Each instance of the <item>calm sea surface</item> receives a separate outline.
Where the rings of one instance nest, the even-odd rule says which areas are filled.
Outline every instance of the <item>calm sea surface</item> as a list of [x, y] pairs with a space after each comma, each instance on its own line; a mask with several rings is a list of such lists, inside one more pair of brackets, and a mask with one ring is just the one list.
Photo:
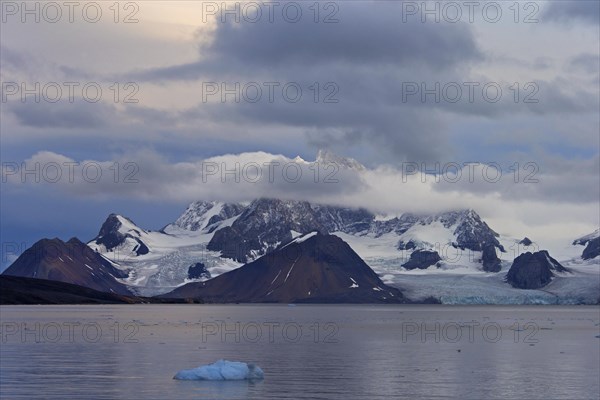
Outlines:
[[[84, 306], [0, 306], [0, 397], [8, 399], [247, 399], [382, 399], [395, 398], [418, 399], [598, 399], [600, 391], [600, 307], [573, 307], [534, 306], [508, 307], [480, 306], [228, 305], [92, 305]], [[219, 359], [256, 363], [265, 371], [265, 380], [258, 382], [222, 382], [179, 381], [171, 379], [177, 371], [211, 363]]]

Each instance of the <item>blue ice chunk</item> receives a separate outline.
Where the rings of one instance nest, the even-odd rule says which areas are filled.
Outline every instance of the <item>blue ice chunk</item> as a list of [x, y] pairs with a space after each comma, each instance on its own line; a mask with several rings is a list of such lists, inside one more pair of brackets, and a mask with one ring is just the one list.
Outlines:
[[212, 364], [201, 366], [197, 368], [186, 370], [182, 370], [176, 373], [173, 379], [182, 380], [258, 380], [264, 378], [264, 373], [261, 368], [253, 364], [249, 364], [242, 362], [235, 362], [224, 360], [219, 360]]

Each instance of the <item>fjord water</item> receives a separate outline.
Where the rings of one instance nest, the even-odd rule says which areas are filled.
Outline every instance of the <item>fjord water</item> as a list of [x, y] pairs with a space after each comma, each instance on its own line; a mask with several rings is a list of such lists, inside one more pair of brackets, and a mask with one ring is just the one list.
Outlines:
[[[497, 306], [247, 305], [90, 305], [86, 306], [4, 306], [0, 308], [2, 335], [0, 354], [0, 397], [10, 399], [128, 398], [171, 399], [385, 399], [390, 398], [425, 399], [597, 399], [600, 392], [600, 307], [531, 306], [511, 307]], [[257, 363], [265, 372], [265, 379], [259, 382], [179, 381], [171, 379], [177, 371], [211, 363], [219, 359]]]

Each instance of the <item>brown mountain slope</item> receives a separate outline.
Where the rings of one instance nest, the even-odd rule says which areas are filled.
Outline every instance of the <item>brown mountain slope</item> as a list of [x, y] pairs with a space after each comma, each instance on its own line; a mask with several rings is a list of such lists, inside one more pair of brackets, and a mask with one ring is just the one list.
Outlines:
[[371, 268], [339, 237], [332, 235], [325, 235], [314, 232], [303, 236], [246, 265], [207, 281], [186, 284], [162, 296], [173, 298], [201, 298], [207, 302], [276, 302], [280, 303], [301, 302], [328, 303], [404, 303], [405, 299], [399, 290], [385, 285]]
[[26, 277], [59, 281], [87, 287], [104, 292], [108, 292], [126, 295], [131, 295], [127, 287], [116, 279], [126, 277], [124, 272], [116, 268], [106, 259], [91, 249], [75, 237], [66, 242], [56, 238], [54, 239], [43, 239], [37, 242], [23, 253], [9, 268], [4, 271], [3, 275]]

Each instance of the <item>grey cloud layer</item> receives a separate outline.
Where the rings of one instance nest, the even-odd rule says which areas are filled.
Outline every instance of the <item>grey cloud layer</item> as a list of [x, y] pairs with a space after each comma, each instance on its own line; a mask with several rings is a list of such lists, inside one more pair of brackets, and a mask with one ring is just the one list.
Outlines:
[[32, 101], [26, 102], [13, 102], [7, 105], [8, 110], [11, 111], [21, 124], [26, 126], [38, 128], [60, 128], [69, 129], [82, 128], [86, 129], [101, 128], [107, 126], [109, 122], [117, 113], [114, 107], [106, 103], [88, 103], [83, 100], [71, 103], [63, 100], [55, 103], [41, 102], [37, 103]]
[[[306, 15], [296, 25], [279, 20], [270, 24], [265, 17], [259, 23], [217, 23], [211, 39], [198, 40], [198, 59], [192, 62], [157, 68], [138, 69], [122, 75], [101, 77], [105, 83], [132, 80], [166, 88], [171, 84], [197, 85], [197, 106], [176, 111], [158, 110], [142, 105], [116, 107], [112, 104], [9, 104], [3, 112], [11, 112], [22, 125], [37, 128], [91, 128], [105, 134], [128, 132], [128, 137], [150, 147], [156, 137], [169, 135], [184, 142], [190, 139], [189, 132], [198, 132], [192, 139], [216, 136], [237, 144], [242, 139], [231, 132], [281, 130], [281, 134], [268, 137], [275, 148], [295, 135], [295, 142], [315, 147], [331, 147], [345, 153], [347, 149], [354, 148], [354, 153], [374, 153], [378, 162], [424, 161], [452, 159], [456, 141], [449, 129], [458, 123], [478, 119], [494, 122], [500, 127], [515, 116], [530, 116], [593, 113], [598, 108], [596, 59], [593, 51], [565, 61], [564, 76], [536, 80], [539, 103], [515, 103], [508, 87], [513, 81], [499, 82], [504, 91], [502, 99], [494, 104], [481, 99], [481, 85], [496, 80], [480, 71], [480, 66], [492, 57], [493, 43], [481, 50], [472, 24], [422, 23], [416, 18], [403, 23], [401, 5], [393, 2], [365, 2], [339, 3], [338, 24], [313, 23], [311, 15]], [[302, 101], [290, 104], [279, 97], [275, 102], [201, 103], [201, 81], [232, 82], [297, 82], [305, 89]], [[436, 103], [430, 94], [424, 101], [419, 94], [403, 98], [403, 83], [423, 83], [430, 89], [436, 84], [456, 83], [460, 85], [475, 80], [479, 85], [475, 102], [470, 102], [464, 85], [462, 99], [455, 103], [443, 100]], [[593, 1], [576, 2], [552, 2], [544, 8], [546, 17], [593, 15]], [[314, 103], [308, 87], [314, 83], [334, 82], [339, 88], [337, 104]], [[540, 57], [527, 62], [517, 58], [511, 61], [530, 71], [547, 71], [559, 60]], [[51, 65], [52, 76], [92, 79], [78, 66]], [[3, 47], [4, 62], [12, 74], [29, 58]], [[246, 148], [259, 149], [246, 142]], [[527, 93], [521, 88], [521, 99]]]
[[[183, 203], [197, 200], [246, 201], [261, 197], [287, 198], [366, 207], [375, 212], [413, 212], [439, 210], [461, 207], [491, 207], [528, 201], [558, 204], [596, 204], [600, 195], [598, 183], [599, 156], [583, 162], [544, 156], [541, 163], [521, 162], [515, 170], [512, 165], [476, 163], [469, 167], [459, 163], [444, 165], [405, 163], [398, 168], [390, 166], [346, 168], [347, 161], [320, 160], [308, 162], [262, 152], [231, 154], [186, 162], [171, 162], [155, 152], [139, 151], [111, 160], [75, 160], [60, 154], [49, 152], [39, 152], [19, 165], [22, 169], [33, 170], [35, 165], [44, 172], [47, 165], [63, 166], [61, 180], [51, 181], [43, 179], [36, 183], [31, 174], [23, 176], [21, 172], [3, 168], [3, 179], [7, 180], [9, 188], [40, 187], [84, 198], [125, 198], [163, 203]], [[56, 176], [54, 166], [40, 175]], [[68, 162], [75, 166], [71, 173], [67, 168]], [[115, 176], [115, 164], [121, 173]], [[437, 179], [431, 172], [436, 170], [439, 175]]]
[[[568, 91], [573, 85], [567, 83], [569, 77], [552, 81], [536, 80], [536, 103], [523, 103], [523, 97], [532, 91], [520, 87], [520, 102], [515, 102], [509, 87], [515, 82], [497, 82], [503, 89], [502, 99], [495, 104], [482, 98], [482, 87], [487, 83], [496, 83], [494, 78], [478, 74], [476, 66], [488, 56], [478, 45], [471, 25], [464, 23], [421, 23], [417, 18], [402, 23], [402, 5], [388, 2], [340, 3], [339, 23], [315, 23], [307, 17], [294, 24], [279, 20], [271, 24], [264, 18], [257, 23], [217, 23], [213, 39], [198, 46], [201, 60], [169, 67], [134, 71], [131, 78], [155, 82], [188, 81], [192, 84], [202, 81], [229, 82], [296, 82], [304, 88], [304, 97], [301, 102], [292, 104], [278, 99], [273, 103], [204, 103], [183, 113], [188, 120], [235, 121], [242, 126], [261, 126], [276, 125], [306, 129], [308, 143], [320, 147], [325, 145], [342, 150], [351, 146], [365, 146], [380, 153], [383, 160], [394, 162], [408, 159], [441, 160], [451, 151], [446, 128], [456, 118], [480, 117], [498, 119], [517, 114], [534, 115], [593, 112], [598, 106], [598, 97], [586, 87], [577, 89], [576, 94]], [[442, 88], [447, 83], [460, 85], [463, 91], [461, 99], [455, 103], [444, 99], [437, 101], [430, 95], [423, 99], [420, 93], [404, 98], [405, 85], [413, 82], [432, 90], [438, 82]], [[339, 86], [338, 104], [313, 103], [309, 99], [312, 94], [305, 89], [314, 82], [334, 82]], [[471, 102], [465, 82], [477, 83], [475, 100]], [[544, 70], [549, 68], [549, 62], [539, 59], [530, 68]]]
[[575, 20], [583, 21], [594, 24], [600, 24], [600, 1], [596, 0], [576, 0], [562, 1], [550, 1], [548, 6], [545, 10], [543, 17], [548, 20], [568, 21]]

